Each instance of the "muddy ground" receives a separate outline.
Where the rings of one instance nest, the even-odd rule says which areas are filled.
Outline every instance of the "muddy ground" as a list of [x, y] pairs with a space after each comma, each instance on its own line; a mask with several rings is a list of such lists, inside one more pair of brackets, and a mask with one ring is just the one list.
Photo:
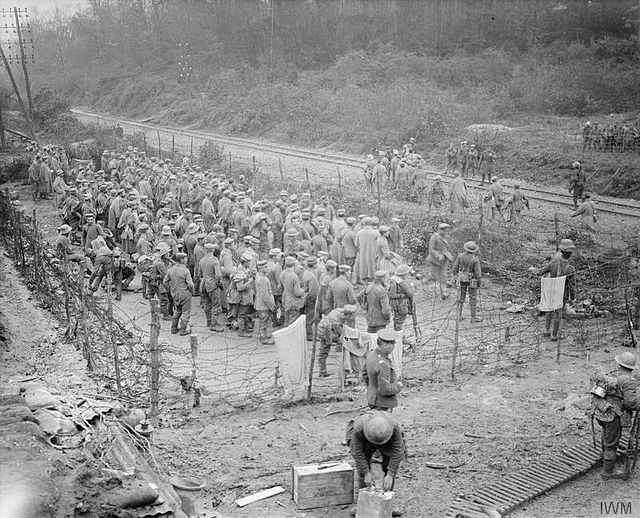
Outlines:
[[[575, 443], [591, 440], [586, 414], [590, 373], [595, 369], [607, 369], [617, 348], [615, 344], [593, 352], [587, 363], [583, 352], [569, 345], [559, 364], [548, 355], [533, 363], [506, 366], [493, 374], [481, 374], [458, 382], [408, 383], [396, 413], [406, 432], [409, 456], [403, 466], [398, 486], [399, 498], [409, 517], [440, 516], [454, 497], [493, 480], [510, 470], [524, 467], [539, 457]], [[350, 458], [342, 442], [346, 423], [365, 402], [362, 393], [352, 401], [332, 402], [285, 407], [271, 403], [249, 412], [216, 415], [211, 406], [195, 409], [191, 419], [157, 431], [154, 438], [157, 461], [166, 474], [192, 474], [205, 478], [208, 486], [200, 492], [183, 494], [197, 512], [230, 517], [312, 517], [347, 516], [347, 509], [339, 507], [298, 512], [291, 500], [291, 465]], [[58, 341], [57, 324], [37, 306], [11, 266], [3, 256], [1, 284], [4, 336], [9, 344], [2, 355], [2, 382], [36, 375], [65, 394], [94, 392], [100, 390], [85, 374], [80, 352]], [[2, 487], [15, 480], [16, 472], [29, 488], [29, 498], [40, 497], [41, 512], [25, 516], [64, 516], [46, 510], [61, 505], [72, 491], [65, 473], [74, 462], [41, 443], [24, 438], [2, 446]], [[595, 471], [540, 498], [512, 515], [520, 517], [600, 517], [600, 501], [634, 501], [634, 511], [640, 508], [637, 480], [602, 482]], [[281, 485], [289, 492], [239, 510], [233, 503], [234, 499], [274, 485]], [[449, 469], [427, 468], [426, 461], [453, 466]], [[24, 326], [25, 317], [39, 326]], [[467, 433], [485, 438], [472, 438]]]
[[[567, 326], [568, 338], [564, 340], [560, 362], [556, 364], [554, 347], [539, 346], [539, 330], [528, 315], [503, 316], [504, 292], [498, 288], [487, 290], [486, 311], [491, 315], [479, 333], [490, 334], [490, 324], [510, 318], [528, 332], [520, 340], [531, 340], [531, 348], [539, 348], [539, 359], [523, 361], [508, 357], [475, 370], [475, 374], [463, 371], [452, 382], [445, 364], [434, 376], [432, 357], [406, 356], [407, 382], [396, 413], [405, 430], [409, 452], [398, 485], [399, 499], [408, 516], [441, 516], [455, 496], [494, 481], [509, 470], [523, 468], [543, 454], [550, 454], [576, 442], [592, 440], [587, 420], [589, 377], [594, 370], [611, 369], [611, 357], [619, 351], [623, 338], [622, 323], [611, 320], [599, 325], [612, 327], [587, 355], [574, 326]], [[230, 405], [220, 405], [212, 389], [188, 420], [180, 415], [179, 405], [166, 405], [164, 417], [167, 426], [155, 431], [155, 455], [161, 470], [167, 474], [193, 474], [205, 478], [208, 487], [198, 493], [182, 493], [188, 510], [213, 516], [315, 517], [348, 515], [346, 506], [298, 512], [291, 500], [291, 466], [329, 460], [350, 459], [343, 442], [345, 425], [366, 403], [361, 388], [351, 388], [339, 401], [325, 397], [335, 392], [335, 377], [328, 378], [316, 404], [282, 405], [277, 398], [238, 412]], [[57, 324], [39, 310], [12, 270], [4, 276], [2, 293], [8, 293], [8, 303], [2, 307], [7, 333], [13, 345], [2, 376], [43, 375], [49, 383], [67, 391], [98, 391], [85, 376], [80, 354], [56, 342]], [[512, 516], [537, 518], [551, 516], [584, 517], [601, 516], [600, 501], [633, 499], [633, 512], [640, 516], [640, 500], [636, 480], [629, 482], [602, 482], [596, 473], [591, 473], [528, 504]], [[64, 475], [47, 471], [56, 461], [45, 449], [28, 471], [43, 489], [55, 483], [44, 477], [62, 478], [57, 483], [64, 486]], [[240, 510], [233, 503], [235, 499], [275, 485], [282, 485], [288, 492]], [[127, 293], [120, 309], [147, 325], [148, 307], [138, 294]], [[446, 308], [435, 305], [425, 290], [420, 321], [427, 322], [446, 316]], [[36, 205], [46, 235], [51, 236], [57, 224], [49, 202]], [[27, 443], [6, 454], [6, 463], [21, 461], [18, 452], [32, 451]], [[193, 323], [203, 335], [204, 318], [196, 302]], [[478, 331], [464, 325], [463, 332], [471, 345]], [[427, 334], [443, 331], [436, 325], [422, 324]], [[428, 461], [451, 466], [445, 470], [426, 467]], [[41, 324], [24, 329], [24, 316]], [[608, 225], [619, 225], [623, 221], [611, 216]], [[29, 211], [36, 206], [22, 195]], [[4, 290], [7, 278], [10, 286], [19, 288]]]

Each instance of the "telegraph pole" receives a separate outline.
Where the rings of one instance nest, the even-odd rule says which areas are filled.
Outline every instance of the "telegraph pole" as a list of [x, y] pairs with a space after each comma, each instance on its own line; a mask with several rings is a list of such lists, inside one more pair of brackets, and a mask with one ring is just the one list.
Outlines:
[[[14, 13], [20, 53], [20, 60], [24, 76], [29, 112], [30, 117], [32, 124], [34, 120], [33, 106], [30, 81], [26, 61], [24, 45], [20, 22], [21, 10], [14, 6]], [[24, 14], [27, 16], [25, 8]]]
[[[35, 134], [33, 112], [33, 105], [30, 80], [27, 67], [27, 60], [35, 61], [33, 51], [28, 58], [25, 49], [26, 43], [23, 32], [24, 27], [29, 33], [30, 29], [28, 23], [25, 24], [20, 22], [21, 16], [28, 17], [26, 8], [20, 8], [16, 7], [7, 9], [0, 9], [2, 15], [5, 32], [8, 34], [11, 29], [17, 37], [17, 41], [9, 36], [4, 38], [0, 45], [0, 57], [9, 77], [13, 89], [20, 109], [27, 123], [28, 131], [30, 138], [35, 140]], [[10, 65], [14, 62], [21, 62], [25, 83], [28, 107], [25, 104], [14, 75]], [[28, 41], [33, 46], [33, 39]], [[17, 44], [18, 49], [14, 50]]]

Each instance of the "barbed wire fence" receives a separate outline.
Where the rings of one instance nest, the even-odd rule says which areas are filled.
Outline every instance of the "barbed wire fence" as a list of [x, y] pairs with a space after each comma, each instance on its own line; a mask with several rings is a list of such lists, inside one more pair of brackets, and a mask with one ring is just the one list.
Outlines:
[[64, 338], [73, 343], [82, 353], [89, 371], [104, 380], [106, 388], [110, 388], [114, 395], [132, 403], [148, 396], [148, 385], [147, 380], [149, 363], [145, 358], [147, 345], [141, 340], [142, 334], [139, 328], [122, 319], [115, 318], [111, 294], [100, 298], [91, 296], [84, 287], [86, 268], [85, 262], [59, 261], [44, 239], [34, 210], [32, 214], [26, 214], [23, 207], [11, 201], [9, 191], [0, 195], [0, 234], [4, 248], [16, 265], [27, 286], [35, 295], [41, 306], [60, 320], [65, 326]]
[[[520, 365], [538, 358], [583, 355], [588, 362], [590, 351], [616, 340], [625, 341], [624, 310], [619, 303], [628, 284], [631, 250], [638, 246], [637, 237], [620, 227], [600, 231], [598, 253], [581, 252], [589, 237], [574, 220], [559, 212], [523, 216], [520, 225], [490, 219], [478, 193], [471, 194], [471, 206], [465, 214], [450, 214], [446, 209], [425, 213], [424, 193], [412, 193], [410, 201], [404, 200], [405, 191], [376, 197], [365, 183], [346, 179], [340, 168], [332, 168], [319, 178], [302, 169], [288, 169], [280, 162], [262, 165], [255, 157], [251, 160], [236, 158], [212, 143], [205, 143], [198, 153], [209, 162], [202, 167], [237, 179], [242, 173], [258, 198], [272, 197], [284, 188], [291, 192], [311, 191], [315, 199], [325, 194], [336, 208], [345, 208], [350, 213], [378, 214], [383, 222], [395, 215], [402, 217], [405, 240], [404, 258], [419, 270], [424, 270], [429, 237], [441, 221], [452, 224], [451, 249], [460, 250], [464, 242], [473, 238], [481, 247], [480, 257], [488, 288], [481, 288], [479, 306], [484, 322], [471, 326], [460, 318], [455, 287], [450, 298], [442, 302], [431, 284], [423, 282], [418, 285], [418, 315], [423, 337], [417, 339], [408, 323], [404, 338], [413, 345], [405, 351], [405, 376], [423, 381], [472, 375], [481, 371], [498, 372], [506, 365]], [[241, 408], [280, 397], [283, 393], [275, 351], [253, 339], [240, 339], [233, 331], [217, 334], [196, 323], [191, 337], [177, 337], [162, 329], [159, 314], [146, 300], [144, 309], [113, 303], [110, 292], [101, 297], [90, 297], [83, 291], [84, 271], [74, 263], [57, 264], [50, 249], [45, 248], [35, 215], [28, 216], [14, 206], [7, 193], [0, 199], [1, 231], [4, 246], [43, 305], [67, 325], [67, 336], [83, 352], [89, 369], [106, 380], [106, 385], [124, 399], [150, 407], [152, 418], [181, 400], [185, 412], [203, 395], [210, 404]], [[542, 266], [555, 250], [557, 242], [564, 237], [572, 237], [580, 247], [575, 262], [581, 299], [593, 302], [562, 324], [572, 339], [551, 343], [543, 338], [544, 322], [534, 309], [539, 295], [539, 279], [527, 272], [528, 266]], [[313, 378], [313, 396], [333, 396], [340, 389], [332, 378]], [[140, 133], [131, 137], [131, 144], [144, 149]], [[338, 368], [339, 359], [331, 354], [328, 369]], [[171, 157], [182, 157], [173, 140]], [[190, 145], [184, 157], [194, 154]]]

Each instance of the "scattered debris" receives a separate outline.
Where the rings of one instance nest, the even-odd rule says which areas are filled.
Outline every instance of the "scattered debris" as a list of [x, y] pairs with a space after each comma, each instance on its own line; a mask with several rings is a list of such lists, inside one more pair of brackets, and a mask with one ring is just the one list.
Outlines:
[[253, 495], [239, 499], [235, 500], [235, 502], [239, 507], [243, 507], [252, 503], [280, 494], [285, 492], [285, 489], [280, 486], [276, 486], [271, 488], [261, 491]]

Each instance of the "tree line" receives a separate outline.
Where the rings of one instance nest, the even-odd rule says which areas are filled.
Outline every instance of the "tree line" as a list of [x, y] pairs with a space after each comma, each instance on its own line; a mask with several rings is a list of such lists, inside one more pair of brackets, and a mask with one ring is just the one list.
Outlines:
[[72, 15], [60, 10], [49, 20], [37, 20], [33, 24], [39, 71], [67, 74], [90, 71], [101, 78], [145, 72], [162, 73], [175, 77], [186, 71], [188, 79], [203, 81], [222, 68], [237, 68], [241, 65], [272, 68], [286, 62], [298, 70], [324, 68], [349, 51], [371, 51], [386, 47], [423, 56], [446, 58], [458, 52], [477, 53], [489, 48], [500, 48], [510, 52], [525, 52], [533, 47], [579, 42], [586, 45], [601, 39], [628, 40], [638, 35], [638, 6], [634, 0], [325, 0], [90, 0], [89, 7]]

